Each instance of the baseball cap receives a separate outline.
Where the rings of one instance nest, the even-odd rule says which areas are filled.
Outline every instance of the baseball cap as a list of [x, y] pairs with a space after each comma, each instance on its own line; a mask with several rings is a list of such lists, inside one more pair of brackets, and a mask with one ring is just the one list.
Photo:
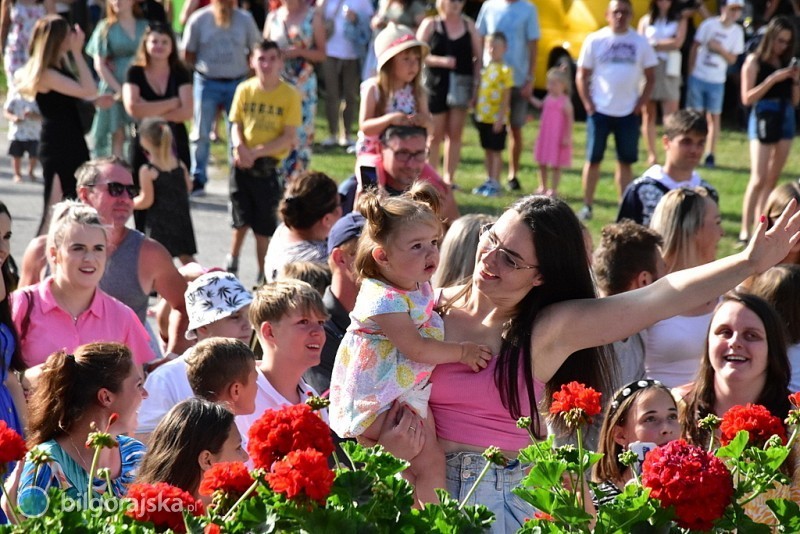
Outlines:
[[350, 240], [360, 236], [365, 223], [365, 219], [360, 213], [354, 212], [350, 212], [339, 219], [332, 227], [329, 233], [327, 241], [327, 251], [329, 256], [335, 248]]

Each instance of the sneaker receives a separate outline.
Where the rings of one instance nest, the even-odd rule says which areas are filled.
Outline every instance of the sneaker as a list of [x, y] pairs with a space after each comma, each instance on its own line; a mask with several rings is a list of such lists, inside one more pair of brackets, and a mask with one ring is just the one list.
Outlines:
[[235, 257], [230, 254], [226, 256], [226, 265], [225, 270], [230, 273], [236, 275], [238, 271], [238, 257], [239, 256]]
[[715, 166], [715, 159], [714, 154], [709, 153], [706, 157], [704, 161], [704, 166], [708, 168], [714, 168]]
[[205, 191], [204, 187], [200, 186], [193, 189], [193, 190], [190, 194], [191, 197], [196, 198], [206, 197], [207, 195], [206, 191]]
[[591, 220], [593, 216], [592, 207], [588, 205], [584, 205], [578, 213], [577, 216], [581, 221], [587, 221]]
[[510, 191], [519, 191], [521, 190], [521, 186], [517, 178], [513, 177], [513, 178], [509, 179], [507, 183], [507, 189]]
[[495, 180], [489, 178], [481, 185], [473, 190], [473, 194], [474, 194], [486, 197], [495, 197], [499, 196], [501, 189], [499, 183]]
[[335, 138], [331, 136], [321, 142], [320, 145], [323, 147], [328, 148], [336, 146], [338, 144]]

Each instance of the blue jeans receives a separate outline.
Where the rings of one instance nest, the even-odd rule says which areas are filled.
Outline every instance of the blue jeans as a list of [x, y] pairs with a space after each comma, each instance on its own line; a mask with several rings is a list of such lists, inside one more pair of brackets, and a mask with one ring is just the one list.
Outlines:
[[[236, 88], [244, 78], [232, 80], [211, 80], [196, 72], [195, 71], [193, 90], [194, 105], [193, 116], [193, 125], [190, 137], [191, 147], [191, 173], [197, 185], [204, 186], [207, 182], [207, 168], [210, 151], [210, 133], [213, 128], [218, 107], [223, 107], [228, 135], [230, 131], [230, 125], [228, 119], [228, 115]], [[228, 152], [230, 164], [230, 135], [229, 135]]]
[[[511, 460], [505, 468], [493, 464], [466, 504], [470, 505], [483, 504], [496, 515], [491, 528], [492, 534], [515, 533], [527, 519], [532, 518], [536, 510], [521, 498], [511, 492], [513, 488], [519, 486], [522, 479], [526, 476], [527, 466], [522, 466], [518, 460]], [[454, 499], [463, 500], [478, 477], [486, 462], [480, 453], [462, 452], [446, 454], [446, 476], [447, 490]]]

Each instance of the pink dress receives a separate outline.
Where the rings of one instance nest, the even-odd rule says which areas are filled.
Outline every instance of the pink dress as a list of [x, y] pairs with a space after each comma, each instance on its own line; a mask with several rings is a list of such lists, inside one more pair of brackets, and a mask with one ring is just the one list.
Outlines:
[[[572, 163], [572, 144], [565, 146], [561, 144], [565, 131], [569, 126], [563, 111], [568, 96], [552, 97], [548, 95], [544, 98], [540, 129], [540, 133], [535, 146], [534, 156], [538, 164], [550, 167], [561, 168], [569, 168]], [[569, 131], [570, 142], [573, 132]]]

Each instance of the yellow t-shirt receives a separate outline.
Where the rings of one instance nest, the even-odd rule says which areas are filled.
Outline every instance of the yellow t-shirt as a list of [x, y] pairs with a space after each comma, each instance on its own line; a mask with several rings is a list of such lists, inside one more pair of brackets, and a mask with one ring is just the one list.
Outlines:
[[[301, 97], [299, 93], [293, 86], [282, 80], [274, 90], [267, 91], [262, 88], [257, 77], [253, 77], [239, 84], [236, 90], [231, 107], [230, 118], [231, 123], [240, 123], [246, 146], [251, 147], [269, 142], [282, 135], [285, 127], [290, 126], [299, 127], [302, 121], [301, 102]], [[268, 155], [277, 159], [284, 159], [290, 151], [287, 149], [279, 153]]]
[[501, 105], [504, 91], [514, 86], [513, 77], [513, 68], [507, 65], [500, 63], [491, 63], [482, 70], [475, 115], [477, 121], [483, 123], [488, 123], [493, 124], [497, 119], [497, 115]]

